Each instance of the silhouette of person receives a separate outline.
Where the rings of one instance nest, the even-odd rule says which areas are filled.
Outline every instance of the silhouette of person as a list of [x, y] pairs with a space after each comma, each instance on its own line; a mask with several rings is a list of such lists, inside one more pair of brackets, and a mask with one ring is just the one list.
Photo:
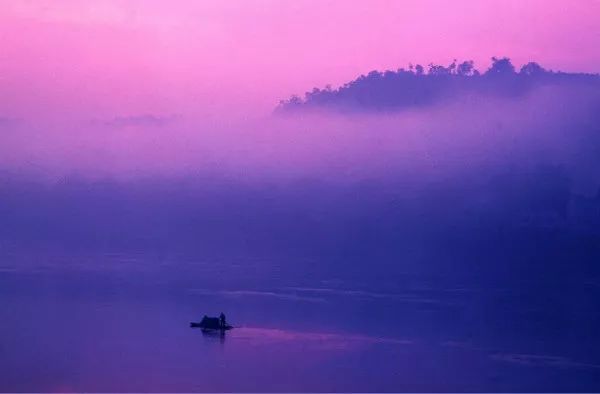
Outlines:
[[225, 317], [224, 313], [221, 313], [219, 317], [219, 321], [220, 325], [222, 328], [226, 327], [227, 323], [226, 322], [226, 315]]

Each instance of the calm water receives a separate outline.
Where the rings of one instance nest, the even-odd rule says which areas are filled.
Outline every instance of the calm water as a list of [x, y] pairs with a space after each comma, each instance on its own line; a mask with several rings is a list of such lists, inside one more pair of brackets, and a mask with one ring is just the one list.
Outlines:
[[[0, 391], [458, 391], [600, 391], [600, 358], [598, 305], [599, 287], [595, 282], [571, 284], [557, 290], [555, 285], [481, 286], [464, 281], [385, 274], [372, 264], [365, 264], [365, 270], [337, 276], [315, 261], [256, 260], [246, 259], [220, 261], [178, 256], [5, 253], [0, 262]], [[200, 319], [203, 314], [216, 315], [223, 310], [237, 328], [223, 335], [207, 335], [189, 328], [189, 322]]]

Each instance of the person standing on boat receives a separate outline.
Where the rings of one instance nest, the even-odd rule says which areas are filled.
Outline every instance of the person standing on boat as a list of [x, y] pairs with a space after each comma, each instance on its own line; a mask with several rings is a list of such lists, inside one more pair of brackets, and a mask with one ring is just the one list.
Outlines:
[[225, 328], [227, 325], [226, 321], [226, 317], [222, 311], [219, 317], [219, 321], [220, 325], [221, 328]]

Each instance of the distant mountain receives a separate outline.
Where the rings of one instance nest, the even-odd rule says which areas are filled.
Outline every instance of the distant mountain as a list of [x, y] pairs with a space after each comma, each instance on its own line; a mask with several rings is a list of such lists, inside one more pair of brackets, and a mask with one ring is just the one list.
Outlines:
[[594, 74], [556, 72], [544, 68], [535, 62], [527, 63], [517, 72], [510, 59], [493, 57], [491, 67], [481, 74], [475, 67], [473, 61], [454, 62], [447, 66], [430, 64], [427, 70], [421, 65], [409, 65], [408, 69], [401, 68], [395, 71], [372, 71], [336, 89], [332, 89], [329, 85], [323, 89], [315, 88], [311, 92], [306, 92], [303, 98], [296, 95], [280, 102], [276, 109], [276, 113], [285, 113], [308, 110], [331, 110], [341, 112], [396, 111], [404, 109], [428, 106], [467, 95], [479, 95], [501, 97], [513, 97], [523, 95], [535, 87], [554, 84], [597, 84], [600, 88], [600, 75]]

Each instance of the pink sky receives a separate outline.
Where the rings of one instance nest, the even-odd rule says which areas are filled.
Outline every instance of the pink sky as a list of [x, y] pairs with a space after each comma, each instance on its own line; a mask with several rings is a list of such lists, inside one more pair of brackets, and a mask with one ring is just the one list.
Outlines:
[[373, 69], [395, 69], [409, 63], [449, 62], [454, 58], [475, 60], [482, 69], [493, 55], [510, 56], [517, 65], [533, 59], [554, 70], [600, 72], [600, 0], [551, 0], [358, 1], [342, 0], [289, 1], [281, 0], [199, 1], [108, 0], [98, 1], [6, 1], [0, 2], [0, 116], [26, 119], [65, 118], [90, 119], [141, 114], [173, 114], [220, 117], [224, 114], [267, 115], [279, 99], [330, 83], [335, 86]]

